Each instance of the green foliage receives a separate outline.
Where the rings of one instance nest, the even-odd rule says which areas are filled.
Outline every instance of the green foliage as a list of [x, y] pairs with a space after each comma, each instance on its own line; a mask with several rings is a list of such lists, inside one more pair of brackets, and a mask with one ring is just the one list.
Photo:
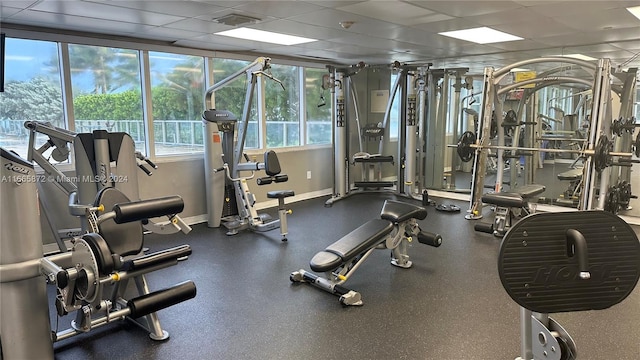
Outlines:
[[5, 86], [5, 92], [0, 93], [0, 119], [25, 120], [48, 121], [59, 125], [63, 123], [62, 100], [62, 94], [59, 85], [47, 80], [43, 77], [36, 77], [28, 81], [14, 81], [8, 82]]
[[82, 95], [74, 98], [74, 112], [76, 120], [142, 120], [142, 102], [141, 93], [137, 91], [126, 91], [121, 93], [111, 94], [98, 94]]

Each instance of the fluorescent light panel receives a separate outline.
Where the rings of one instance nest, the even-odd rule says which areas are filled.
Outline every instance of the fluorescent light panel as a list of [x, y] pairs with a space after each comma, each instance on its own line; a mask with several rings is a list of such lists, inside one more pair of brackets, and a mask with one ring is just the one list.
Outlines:
[[640, 6], [634, 6], [636, 7], [632, 7], [626, 8], [630, 13], [640, 20]]
[[215, 35], [219, 35], [232, 37], [242, 39], [276, 44], [285, 45], [293, 45], [317, 41], [316, 39], [313, 39], [295, 36], [272, 32], [243, 27], [215, 33]]
[[461, 30], [444, 32], [438, 33], [441, 35], [455, 38], [480, 44], [484, 44], [519, 40], [523, 40], [523, 38], [503, 32], [487, 27], [480, 27], [476, 28], [473, 28]]
[[556, 56], [573, 58], [581, 60], [590, 61], [597, 60], [597, 59], [592, 57], [581, 54], [576, 53], [574, 54], [567, 54], [557, 55], [553, 55], [551, 56]]

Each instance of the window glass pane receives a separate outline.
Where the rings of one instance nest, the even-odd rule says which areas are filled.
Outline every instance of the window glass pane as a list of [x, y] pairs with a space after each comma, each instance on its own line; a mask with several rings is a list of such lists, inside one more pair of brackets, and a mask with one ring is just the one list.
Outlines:
[[271, 72], [274, 77], [281, 81], [285, 89], [276, 82], [269, 79], [265, 80], [265, 98], [266, 116], [267, 148], [294, 146], [300, 145], [299, 136], [300, 132], [299, 99], [299, 72], [296, 66], [277, 65], [275, 64], [271, 66]]
[[[398, 140], [398, 132], [400, 112], [401, 94], [402, 90], [396, 94], [393, 100], [389, 116], [389, 130], [388, 135], [391, 140]], [[392, 97], [393, 86], [398, 76], [397, 73], [392, 72], [391, 74], [389, 92], [390, 90], [389, 97]]]
[[[247, 88], [249, 81], [247, 74], [242, 74], [232, 81], [214, 93], [216, 109], [221, 110], [227, 110], [236, 115], [239, 121], [242, 119], [244, 105]], [[239, 60], [214, 58], [213, 61], [214, 82], [222, 81], [236, 72], [247, 66], [251, 62]], [[256, 97], [257, 87], [254, 91], [252, 105], [249, 117], [249, 121], [246, 131], [245, 148], [260, 148], [259, 129], [257, 118], [257, 101]]]
[[113, 132], [127, 132], [135, 142], [137, 150], [145, 152], [145, 131], [143, 119], [141, 91], [141, 81], [138, 51], [134, 50], [81, 45], [69, 45], [69, 60], [70, 64], [73, 95], [73, 102], [76, 132], [81, 133], [102, 129]]
[[203, 151], [202, 126], [201, 117], [204, 107], [203, 103], [204, 85], [204, 57], [155, 52], [150, 52], [149, 57], [151, 78], [152, 110], [153, 116], [155, 149], [156, 155], [164, 155], [199, 152]]
[[[6, 149], [15, 151], [23, 157], [27, 156], [29, 132], [24, 126], [25, 120], [49, 122], [58, 127], [66, 128], [64, 120], [60, 74], [57, 43], [51, 42], [6, 38], [5, 69], [5, 91], [0, 94], [0, 146]], [[46, 136], [41, 140], [46, 142]]]
[[332, 137], [331, 106], [332, 106], [330, 89], [327, 87], [330, 85], [323, 80], [323, 76], [329, 77], [328, 71], [324, 69], [319, 69], [307, 68], [305, 71], [305, 86], [306, 118], [306, 144], [327, 144], [331, 143]]

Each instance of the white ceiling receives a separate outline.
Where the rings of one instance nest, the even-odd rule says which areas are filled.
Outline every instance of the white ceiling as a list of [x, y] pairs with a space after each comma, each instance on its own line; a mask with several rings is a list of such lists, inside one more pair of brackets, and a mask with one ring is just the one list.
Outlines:
[[[0, 5], [0, 21], [5, 28], [15, 24], [130, 37], [160, 41], [177, 46], [232, 52], [251, 53], [261, 56], [284, 56], [345, 64], [352, 64], [362, 61], [372, 64], [382, 64], [397, 61], [409, 63], [433, 62], [436, 67], [469, 67], [474, 71], [481, 71], [486, 66], [500, 67], [521, 60], [543, 56], [579, 53], [597, 58], [608, 57], [616, 65], [640, 67], [640, 21], [625, 9], [640, 5], [640, 1], [611, 0], [607, 1], [531, 1], [527, 0], [477, 1], [382, 1], [378, 0], [360, 1], [137, 1], [99, 0], [77, 1], [1, 1]], [[228, 14], [240, 14], [262, 19], [247, 27], [314, 38], [320, 41], [294, 46], [283, 46], [229, 38], [212, 33], [233, 28], [212, 20]], [[481, 45], [440, 36], [438, 32], [469, 28], [487, 26], [519, 36], [525, 40]], [[339, 24], [345, 21], [354, 21], [347, 30]]]

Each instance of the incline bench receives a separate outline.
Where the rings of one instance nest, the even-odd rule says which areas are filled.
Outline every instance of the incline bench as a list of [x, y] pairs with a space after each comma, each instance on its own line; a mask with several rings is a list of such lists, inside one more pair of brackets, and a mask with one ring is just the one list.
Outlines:
[[489, 193], [482, 196], [483, 203], [491, 204], [496, 206], [495, 215], [494, 220], [492, 224], [481, 223], [474, 226], [474, 229], [481, 232], [492, 233], [496, 236], [502, 237], [512, 224], [513, 217], [519, 218], [528, 215], [532, 212], [529, 206], [529, 199], [542, 193], [546, 190], [545, 185], [531, 184], [515, 188], [505, 192]]
[[310, 268], [315, 272], [324, 272], [327, 277], [322, 277], [302, 269], [291, 273], [290, 280], [295, 283], [307, 282], [340, 297], [340, 302], [344, 305], [362, 305], [361, 297], [359, 293], [342, 286], [375, 249], [392, 249], [391, 265], [403, 268], [409, 268], [412, 264], [407, 253], [407, 244], [413, 240], [414, 235], [420, 243], [436, 247], [441, 245], [442, 239], [440, 235], [422, 231], [416, 221], [426, 219], [427, 211], [423, 207], [396, 201], [386, 200], [381, 211], [380, 219], [373, 219], [367, 222], [316, 254], [310, 261]]

